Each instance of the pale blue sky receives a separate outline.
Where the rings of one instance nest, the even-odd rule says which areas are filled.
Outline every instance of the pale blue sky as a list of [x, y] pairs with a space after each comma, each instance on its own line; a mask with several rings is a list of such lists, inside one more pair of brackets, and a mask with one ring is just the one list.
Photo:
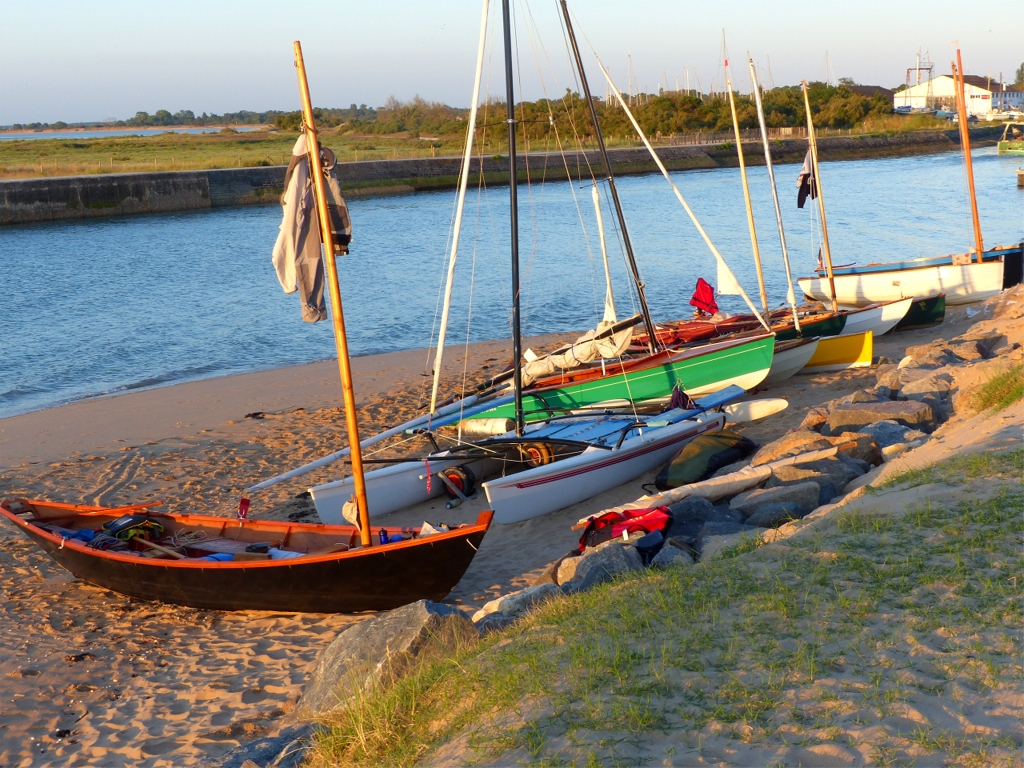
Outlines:
[[[128, 118], [138, 111], [192, 109], [195, 113], [298, 108], [291, 44], [295, 38], [303, 42], [314, 101], [318, 106], [382, 105], [390, 94], [404, 100], [414, 96], [468, 106], [480, 10], [479, 0], [340, 2], [237, 0], [180, 0], [158, 3], [121, 0], [3, 0], [0, 4], [0, 124]], [[726, 27], [737, 88], [747, 90], [744, 53], [749, 50], [766, 75], [769, 56], [773, 82], [779, 85], [824, 78], [826, 49], [835, 75], [890, 87], [902, 82], [919, 48], [930, 51], [940, 73], [948, 72], [953, 40], [959, 40], [968, 73], [1010, 76], [1024, 58], [1014, 1], [955, 3], [950, 0], [841, 3], [801, 0], [786, 3], [578, 0], [570, 5], [580, 26], [625, 91], [626, 56], [631, 54], [639, 86], [655, 90], [665, 74], [670, 88], [695, 67], [706, 92], [713, 78], [720, 89], [721, 28]], [[516, 2], [524, 96], [533, 99], [543, 95], [538, 67], [523, 23], [523, 8], [529, 9], [552, 65], [543, 65], [550, 94], [569, 83], [565, 49], [557, 24], [555, 0]], [[489, 91], [500, 94], [503, 82], [495, 69]], [[590, 74], [594, 91], [603, 94], [596, 67]], [[588, 68], [593, 60], [583, 40]]]

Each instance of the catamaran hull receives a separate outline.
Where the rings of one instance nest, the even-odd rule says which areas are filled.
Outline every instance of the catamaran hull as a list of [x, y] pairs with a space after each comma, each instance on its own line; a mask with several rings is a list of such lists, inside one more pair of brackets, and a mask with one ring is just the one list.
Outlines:
[[[961, 265], [943, 265], [923, 268], [859, 273], [834, 276], [838, 304], [862, 307], [872, 303], [898, 300], [907, 297], [924, 298], [945, 292], [947, 305], [955, 305], [982, 301], [998, 294], [1003, 288], [1003, 260]], [[809, 299], [823, 301], [830, 300], [828, 278], [808, 277], [798, 279], [798, 285]]]
[[[431, 480], [429, 488], [425, 477], [428, 468], [424, 462], [416, 461], [397, 464], [365, 473], [364, 478], [366, 487], [369, 516], [374, 518], [423, 502], [440, 495], [444, 492], [444, 483], [435, 475]], [[349, 525], [343, 514], [343, 505], [353, 497], [354, 489], [352, 476], [340, 480], [308, 488], [321, 521], [328, 525]], [[432, 474], [449, 468], [468, 464], [476, 476], [483, 476], [488, 472], [496, 471], [498, 464], [487, 459], [469, 463], [464, 456], [460, 458], [431, 460], [429, 466]]]
[[790, 378], [800, 371], [810, 360], [814, 356], [820, 339], [814, 338], [801, 343], [789, 343], [786, 348], [775, 350], [771, 370], [763, 383], [769, 385], [783, 381]]
[[630, 481], [667, 461], [690, 440], [704, 433], [722, 429], [726, 419], [722, 413], [706, 414], [699, 419], [650, 430], [646, 434], [627, 439], [618, 449], [610, 450], [592, 447], [577, 456], [483, 483], [489, 505], [495, 512], [495, 521], [504, 524], [514, 523], [540, 516], [572, 505]]

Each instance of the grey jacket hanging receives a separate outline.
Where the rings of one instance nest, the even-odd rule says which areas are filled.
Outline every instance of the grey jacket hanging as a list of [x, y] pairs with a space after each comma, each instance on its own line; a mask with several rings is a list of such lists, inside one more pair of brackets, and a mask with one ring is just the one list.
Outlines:
[[[306, 135], [302, 133], [296, 142], [285, 178], [285, 190], [281, 200], [283, 213], [279, 234], [273, 250], [272, 260], [280, 283], [285, 293], [300, 292], [303, 321], [316, 322], [327, 319], [324, 291], [324, 266], [322, 258], [321, 235], [317, 218], [313, 186], [309, 171]], [[334, 170], [333, 153], [329, 154], [327, 185], [332, 229], [335, 239], [337, 253], [347, 253], [351, 232], [349, 216]]]

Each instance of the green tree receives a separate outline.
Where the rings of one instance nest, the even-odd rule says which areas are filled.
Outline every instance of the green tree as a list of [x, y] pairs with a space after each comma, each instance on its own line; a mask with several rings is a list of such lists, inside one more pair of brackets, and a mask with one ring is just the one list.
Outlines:
[[1022, 64], [1017, 68], [1015, 78], [1015, 85], [1024, 86], [1024, 63], [1020, 63]]

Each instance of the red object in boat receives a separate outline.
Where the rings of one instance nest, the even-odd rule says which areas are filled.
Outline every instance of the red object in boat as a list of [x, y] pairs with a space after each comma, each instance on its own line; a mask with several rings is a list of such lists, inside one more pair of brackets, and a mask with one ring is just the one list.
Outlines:
[[715, 315], [718, 311], [718, 306], [714, 296], [715, 290], [707, 281], [702, 278], [698, 278], [695, 291], [689, 303], [700, 311], [709, 315]]

